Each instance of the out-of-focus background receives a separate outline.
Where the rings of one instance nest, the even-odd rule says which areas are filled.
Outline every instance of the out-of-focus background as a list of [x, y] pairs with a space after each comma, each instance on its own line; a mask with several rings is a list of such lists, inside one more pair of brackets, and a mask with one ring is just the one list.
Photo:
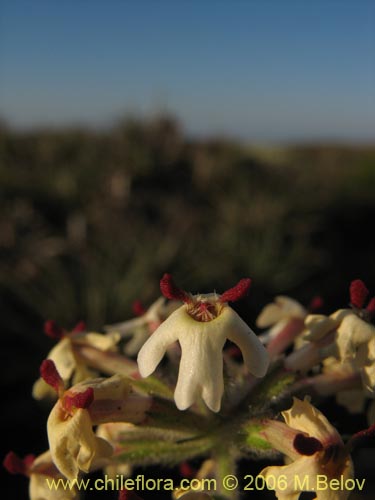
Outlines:
[[[262, 306], [276, 294], [290, 294], [306, 305], [316, 293], [324, 297], [323, 313], [348, 304], [348, 283], [362, 277], [375, 294], [374, 242], [375, 190], [375, 6], [373, 1], [204, 1], [37, 1], [1, 0], [0, 9], [0, 254], [2, 437], [2, 457], [10, 448], [21, 454], [42, 452], [47, 446], [45, 423], [47, 411], [29, 395], [41, 361], [54, 343], [42, 335], [43, 320], [52, 318], [68, 328], [83, 318], [91, 329], [132, 316], [131, 303], [139, 298], [146, 306], [158, 296], [158, 282], [164, 271], [172, 272], [180, 285], [193, 292], [222, 291], [247, 275], [253, 279], [251, 295], [238, 309], [251, 325]], [[15, 478], [6, 476], [2, 484], [5, 491], [14, 492]], [[26, 482], [16, 484], [25, 492]]]

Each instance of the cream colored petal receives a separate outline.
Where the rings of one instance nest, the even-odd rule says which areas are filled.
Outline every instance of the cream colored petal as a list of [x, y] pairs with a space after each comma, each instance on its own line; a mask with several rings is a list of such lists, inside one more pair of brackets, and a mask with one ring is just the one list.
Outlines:
[[277, 296], [274, 303], [269, 304], [264, 307], [259, 315], [256, 320], [256, 325], [261, 328], [268, 327], [276, 323], [285, 318], [297, 317], [302, 319], [306, 316], [307, 312], [300, 303], [289, 297], [285, 296]]
[[110, 325], [105, 325], [104, 329], [108, 332], [107, 335], [109, 335], [114, 332], [120, 334], [120, 336], [125, 338], [132, 335], [135, 328], [144, 326], [146, 322], [144, 316], [133, 318], [132, 319], [122, 322]]
[[88, 411], [83, 409], [77, 409], [71, 417], [65, 416], [59, 400], [51, 412], [47, 422], [47, 430], [52, 460], [60, 472], [70, 480], [76, 479], [80, 470], [88, 472], [92, 461], [98, 453], [108, 456], [112, 453], [112, 448], [109, 444], [105, 445], [102, 439], [96, 437], [92, 429], [92, 423]]
[[282, 310], [276, 303], [272, 303], [266, 305], [261, 311], [256, 320], [256, 326], [260, 328], [265, 328], [275, 324], [282, 319], [284, 319], [284, 315]]
[[164, 355], [168, 346], [177, 340], [178, 336], [183, 332], [186, 321], [187, 314], [184, 306], [182, 306], [171, 314], [154, 332], [142, 347], [138, 354], [138, 367], [142, 377], [146, 377], [153, 373], [157, 366], [160, 362]]
[[367, 343], [370, 340], [375, 337], [375, 327], [364, 321], [354, 314], [349, 314], [343, 318], [339, 327], [338, 327], [335, 341], [338, 348], [340, 359], [343, 361], [349, 358], [354, 358], [356, 353], [356, 349], [363, 344]]
[[303, 401], [293, 397], [293, 406], [289, 410], [282, 412], [282, 414], [288, 426], [292, 428], [308, 434], [312, 437], [314, 437], [321, 441], [327, 441], [331, 443], [342, 443], [341, 438], [336, 430], [322, 413], [309, 403], [306, 399]]
[[304, 339], [315, 342], [326, 336], [330, 332], [336, 329], [339, 325], [339, 321], [327, 316], [318, 314], [314, 314], [312, 315], [308, 315], [305, 319], [305, 324], [306, 330], [304, 334]]
[[[313, 491], [316, 487], [316, 476], [319, 472], [316, 461], [314, 457], [303, 457], [285, 466], [269, 466], [262, 470], [259, 475], [263, 476], [269, 489], [274, 489], [278, 500], [298, 500], [299, 496], [302, 491]], [[303, 489], [299, 486], [304, 486], [304, 489]]]
[[[316, 500], [346, 500], [352, 492], [344, 487], [343, 489], [336, 490], [320, 488], [316, 488]], [[348, 479], [354, 479], [354, 473], [353, 464], [349, 455], [348, 454], [343, 468], [340, 472], [340, 477], [342, 474], [342, 478], [344, 485]], [[320, 468], [319, 474], [327, 477], [328, 481], [331, 479], [341, 479], [338, 475], [333, 478], [330, 477], [325, 469], [326, 468]]]
[[29, 489], [29, 494], [30, 500], [75, 500], [79, 498], [79, 494], [76, 487], [72, 487], [71, 490], [69, 486], [65, 488], [60, 484], [58, 488], [54, 488], [49, 486], [54, 479], [56, 486], [59, 478], [67, 481], [61, 476], [53, 477], [42, 474], [31, 474], [30, 478]]
[[225, 329], [226, 321], [222, 322], [221, 315], [213, 321], [202, 323], [198, 322], [190, 318], [185, 322], [186, 326], [185, 334], [180, 335], [179, 340], [181, 347], [181, 356], [178, 379], [175, 392], [175, 399], [177, 407], [182, 410], [187, 408], [196, 401], [200, 394], [210, 409], [215, 412], [220, 409], [221, 399], [224, 387], [223, 378], [223, 361], [222, 350], [226, 340]]
[[244, 358], [244, 362], [249, 372], [258, 377], [262, 377], [266, 374], [269, 364], [269, 357], [265, 348], [256, 335], [242, 319], [238, 315], [233, 309], [226, 307], [220, 316], [225, 320], [225, 326], [227, 338], [236, 344], [240, 349]]
[[290, 317], [297, 317], [302, 319], [306, 316], [307, 312], [305, 308], [297, 301], [287, 296], [277, 296], [275, 299], [276, 304], [281, 308], [285, 316]]
[[105, 351], [111, 350], [115, 348], [121, 337], [119, 333], [111, 332], [106, 335], [97, 333], [89, 332], [81, 335], [77, 335], [72, 337], [72, 341], [74, 342], [87, 344], [100, 350]]
[[37, 400], [41, 400], [47, 398], [54, 400], [57, 398], [56, 391], [41, 378], [39, 378], [33, 385], [32, 392], [32, 396]]
[[71, 348], [71, 342], [69, 338], [63, 338], [50, 352], [47, 357], [47, 359], [51, 359], [55, 364], [57, 370], [64, 381], [69, 380], [74, 370], [76, 365], [76, 361]]

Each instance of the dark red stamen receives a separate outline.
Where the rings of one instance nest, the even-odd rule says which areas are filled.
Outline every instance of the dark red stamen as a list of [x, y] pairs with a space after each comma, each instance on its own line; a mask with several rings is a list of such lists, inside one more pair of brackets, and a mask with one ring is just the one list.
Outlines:
[[64, 335], [65, 332], [64, 329], [57, 325], [57, 323], [53, 320], [47, 320], [44, 324], [44, 333], [48, 336], [54, 339], [60, 340]]
[[362, 308], [367, 297], [369, 292], [365, 285], [363, 281], [359, 279], [352, 281], [350, 285], [350, 303], [355, 307], [360, 309]]
[[221, 303], [226, 302], [232, 302], [237, 301], [241, 299], [248, 293], [251, 283], [251, 279], [247, 278], [240, 280], [235, 286], [229, 289], [222, 294], [221, 295], [219, 300]]
[[160, 281], [160, 289], [162, 293], [166, 298], [171, 299], [179, 300], [185, 303], [191, 303], [191, 298], [187, 292], [176, 286], [171, 275], [172, 274], [165, 273]]
[[185, 461], [180, 464], [179, 469], [180, 475], [186, 478], [192, 478], [195, 476], [196, 472], [196, 471], [189, 463]]
[[350, 438], [349, 442], [353, 445], [353, 444], [357, 444], [360, 442], [369, 438], [374, 438], [375, 436], [375, 423], [368, 428], [363, 430], [356, 433]]
[[375, 313], [375, 297], [373, 297], [369, 302], [366, 308], [366, 310], [369, 314], [371, 318]]
[[310, 456], [314, 454], [319, 451], [323, 450], [323, 446], [321, 442], [317, 439], [313, 437], [309, 437], [299, 433], [294, 437], [293, 445], [297, 452], [303, 455]]
[[308, 307], [309, 312], [314, 312], [318, 310], [323, 306], [324, 302], [321, 296], [316, 296], [312, 298]]
[[83, 321], [79, 321], [74, 327], [72, 331], [72, 332], [76, 333], [83, 332], [87, 330], [87, 326], [85, 322]]
[[141, 315], [145, 314], [146, 310], [143, 306], [140, 300], [135, 300], [132, 305], [132, 309], [133, 313], [137, 316], [143, 316]]
[[64, 408], [69, 412], [71, 412], [73, 408], [86, 409], [91, 405], [94, 400], [94, 392], [93, 388], [89, 388], [82, 392], [77, 393], [73, 396], [65, 395], [64, 400]]
[[9, 473], [14, 474], [19, 474], [28, 475], [28, 471], [35, 459], [35, 456], [30, 454], [25, 456], [23, 460], [14, 453], [15, 452], [10, 451], [6, 456], [3, 461], [3, 465]]
[[40, 374], [44, 381], [54, 389], [58, 393], [64, 389], [64, 383], [60, 375], [57, 370], [54, 362], [50, 359], [46, 359], [41, 363], [40, 368]]
[[144, 500], [132, 491], [126, 490], [128, 489], [124, 489], [120, 491], [119, 494], [118, 500]]

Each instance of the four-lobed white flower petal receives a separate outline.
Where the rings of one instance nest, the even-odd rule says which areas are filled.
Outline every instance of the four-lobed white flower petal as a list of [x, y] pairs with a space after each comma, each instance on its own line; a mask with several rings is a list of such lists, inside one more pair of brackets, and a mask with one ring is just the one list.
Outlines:
[[[221, 405], [221, 399], [224, 392], [222, 351], [227, 338], [239, 346], [242, 352], [245, 364], [250, 372], [257, 377], [263, 377], [267, 370], [269, 362], [267, 352], [255, 334], [233, 309], [225, 303], [221, 306], [219, 314], [209, 321], [198, 321], [188, 313], [186, 304], [182, 306], [170, 315], [159, 327], [144, 345], [138, 355], [138, 366], [142, 377], [146, 377], [153, 373], [165, 354], [167, 347], [175, 341], [179, 341], [181, 348], [181, 358], [178, 379], [175, 391], [175, 401], [178, 408], [184, 410], [191, 406], [197, 399], [201, 395], [208, 407], [215, 412], [219, 412]], [[213, 294], [204, 296], [205, 300], [217, 301], [217, 296]]]

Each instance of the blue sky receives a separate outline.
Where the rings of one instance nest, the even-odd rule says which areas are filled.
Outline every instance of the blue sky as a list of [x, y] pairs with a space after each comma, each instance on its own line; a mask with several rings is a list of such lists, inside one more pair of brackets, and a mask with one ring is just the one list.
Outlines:
[[198, 135], [226, 134], [250, 141], [327, 140], [369, 141], [375, 138], [375, 2], [371, 0], [110, 0], [0, 0], [0, 117], [11, 125], [23, 128], [37, 125], [84, 124], [98, 126], [110, 124], [127, 113], [151, 116], [166, 111], [176, 116], [189, 134]]

